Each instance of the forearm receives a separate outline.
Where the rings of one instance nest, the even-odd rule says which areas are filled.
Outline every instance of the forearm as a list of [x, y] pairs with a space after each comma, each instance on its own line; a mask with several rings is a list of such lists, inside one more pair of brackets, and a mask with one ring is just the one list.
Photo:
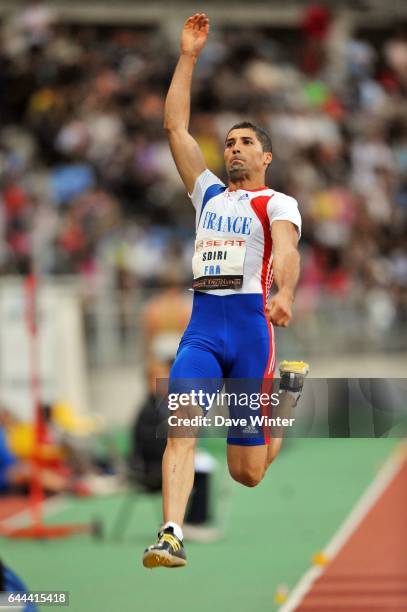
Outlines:
[[287, 293], [293, 298], [295, 289], [299, 280], [300, 268], [300, 256], [296, 247], [282, 252], [278, 252], [274, 254], [273, 263], [273, 268], [275, 281], [279, 290]]
[[190, 113], [191, 88], [193, 71], [196, 60], [195, 56], [188, 54], [182, 53], [177, 64], [165, 102], [164, 117], [164, 128], [167, 130], [188, 129]]

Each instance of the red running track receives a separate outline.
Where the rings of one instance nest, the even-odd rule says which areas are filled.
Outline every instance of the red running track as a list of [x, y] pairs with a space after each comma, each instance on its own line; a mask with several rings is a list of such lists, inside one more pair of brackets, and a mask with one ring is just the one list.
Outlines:
[[11, 518], [17, 514], [28, 509], [28, 505], [27, 498], [23, 496], [8, 495], [0, 496], [0, 522]]
[[299, 612], [341, 612], [345, 610], [351, 612], [407, 612], [407, 457], [404, 457], [400, 468], [383, 493], [369, 510], [363, 520], [322, 573], [315, 581], [295, 610]]

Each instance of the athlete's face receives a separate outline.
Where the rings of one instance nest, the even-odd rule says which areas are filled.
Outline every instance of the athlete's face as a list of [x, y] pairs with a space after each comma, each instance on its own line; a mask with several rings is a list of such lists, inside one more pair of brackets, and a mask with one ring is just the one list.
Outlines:
[[232, 182], [245, 179], [253, 178], [258, 174], [263, 176], [272, 158], [271, 152], [264, 152], [261, 143], [258, 139], [255, 132], [249, 128], [240, 128], [229, 131], [225, 143], [224, 157], [227, 172], [229, 177]]

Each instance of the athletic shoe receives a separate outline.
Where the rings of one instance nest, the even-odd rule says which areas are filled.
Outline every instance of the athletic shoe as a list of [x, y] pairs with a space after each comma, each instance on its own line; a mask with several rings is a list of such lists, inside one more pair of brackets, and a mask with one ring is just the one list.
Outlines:
[[292, 373], [300, 375], [305, 378], [309, 371], [309, 366], [307, 362], [301, 361], [290, 361], [284, 360], [279, 364], [280, 374], [281, 375], [284, 373]]
[[158, 533], [158, 538], [157, 542], [146, 549], [143, 556], [143, 565], [148, 568], [163, 567], [173, 568], [178, 567], [185, 566], [187, 562], [183, 542], [174, 534], [172, 526], [165, 529], [165, 530]]
[[291, 408], [295, 408], [301, 395], [305, 379], [309, 372], [309, 364], [303, 361], [288, 361], [286, 360], [281, 362], [279, 366], [280, 376], [279, 393], [281, 394], [286, 393], [290, 398]]
[[309, 372], [309, 367], [308, 363], [301, 361], [290, 361], [284, 360], [279, 364], [280, 376], [280, 391], [286, 391], [297, 392], [301, 393], [305, 379]]

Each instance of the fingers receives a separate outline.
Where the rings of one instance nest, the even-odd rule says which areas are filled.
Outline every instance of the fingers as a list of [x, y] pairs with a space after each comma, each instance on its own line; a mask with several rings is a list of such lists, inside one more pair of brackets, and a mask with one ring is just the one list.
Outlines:
[[282, 327], [287, 327], [291, 319], [291, 312], [283, 307], [279, 304], [275, 302], [271, 301], [269, 305], [266, 308], [266, 312], [270, 321], [274, 325]]
[[284, 328], [288, 327], [290, 320], [290, 318], [286, 316], [277, 315], [275, 316], [271, 316], [270, 319], [271, 323], [275, 326], [280, 327], [284, 327]]
[[207, 30], [209, 27], [209, 19], [205, 13], [196, 13], [188, 18], [185, 23], [185, 26], [203, 31]]
[[292, 314], [291, 305], [291, 299], [288, 298], [286, 293], [280, 291], [271, 299], [268, 305], [266, 305], [266, 313], [269, 319], [274, 325], [283, 327], [287, 327], [291, 319]]
[[290, 320], [288, 317], [284, 316], [282, 317], [277, 317], [275, 321], [272, 321], [273, 325], [280, 327], [284, 327], [284, 328], [288, 327]]

